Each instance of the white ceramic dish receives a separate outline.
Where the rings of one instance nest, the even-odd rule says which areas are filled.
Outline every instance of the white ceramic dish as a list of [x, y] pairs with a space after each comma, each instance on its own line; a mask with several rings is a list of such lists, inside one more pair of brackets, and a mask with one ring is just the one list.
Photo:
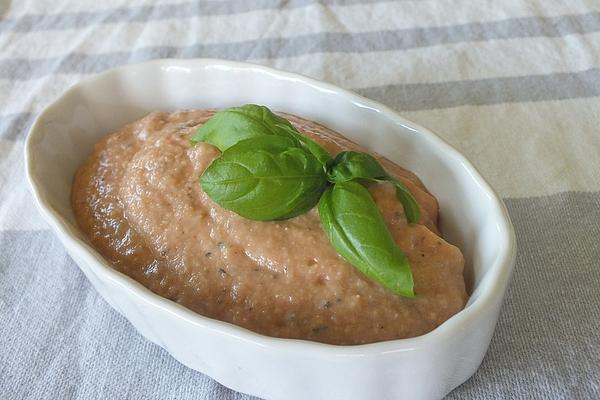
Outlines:
[[[40, 210], [69, 253], [105, 300], [128, 319], [143, 336], [164, 348], [181, 363], [206, 374], [232, 389], [270, 399], [434, 399], [442, 397], [471, 376], [481, 363], [490, 341], [514, 262], [515, 242], [513, 230], [504, 205], [470, 163], [454, 149], [429, 131], [403, 119], [387, 107], [331, 85], [298, 75], [250, 64], [208, 59], [190, 60], [158, 60], [108, 71], [74, 86], [41, 113], [28, 136], [25, 151], [28, 180]], [[471, 297], [465, 309], [428, 334], [419, 337], [357, 346], [335, 346], [306, 341], [280, 339], [263, 336], [233, 325], [203, 317], [154, 294], [128, 277], [114, 270], [85, 240], [76, 225], [69, 201], [70, 189], [75, 170], [103, 135], [151, 111], [231, 106], [250, 102], [264, 104], [276, 110], [289, 112], [321, 123], [416, 172], [440, 201], [443, 234], [462, 249], [467, 261], [467, 276]]]

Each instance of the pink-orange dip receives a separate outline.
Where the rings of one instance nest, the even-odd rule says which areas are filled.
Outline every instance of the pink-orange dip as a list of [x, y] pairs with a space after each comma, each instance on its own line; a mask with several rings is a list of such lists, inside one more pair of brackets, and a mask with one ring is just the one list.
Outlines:
[[[220, 151], [204, 142], [192, 147], [189, 143], [190, 135], [215, 112], [205, 110], [171, 112], [155, 112], [105, 137], [76, 173], [72, 190], [72, 204], [79, 225], [94, 247], [118, 270], [138, 281], [154, 292], [203, 315], [235, 324], [266, 335], [287, 338], [298, 338], [334, 344], [359, 344], [416, 336], [429, 332], [463, 308], [468, 298], [463, 277], [464, 260], [460, 250], [440, 237], [437, 225], [438, 203], [415, 175], [380, 157], [386, 170], [404, 182], [418, 201], [421, 209], [421, 223], [409, 225], [390, 185], [375, 185], [369, 188], [395, 240], [409, 258], [414, 277], [416, 298], [410, 299], [398, 296], [368, 278], [340, 257], [330, 245], [321, 227], [316, 209], [298, 217], [283, 221], [261, 222], [248, 220], [218, 206], [201, 189], [197, 179]], [[327, 128], [291, 115], [284, 115], [303, 133], [320, 143], [333, 155], [343, 150], [365, 150]]]

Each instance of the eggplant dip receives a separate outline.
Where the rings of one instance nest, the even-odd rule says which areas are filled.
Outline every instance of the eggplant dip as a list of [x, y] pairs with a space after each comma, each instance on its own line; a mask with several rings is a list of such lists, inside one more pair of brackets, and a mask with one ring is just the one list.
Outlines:
[[95, 249], [117, 269], [158, 294], [207, 317], [225, 321], [269, 336], [311, 340], [330, 344], [351, 345], [418, 336], [434, 329], [464, 307], [468, 298], [463, 277], [464, 257], [458, 248], [442, 239], [438, 226], [438, 203], [414, 174], [377, 155], [369, 155], [366, 150], [319, 124], [288, 114], [273, 114], [265, 107], [248, 105], [217, 112], [210, 110], [187, 110], [170, 113], [157, 111], [104, 137], [77, 171], [72, 188], [72, 204], [78, 224]]

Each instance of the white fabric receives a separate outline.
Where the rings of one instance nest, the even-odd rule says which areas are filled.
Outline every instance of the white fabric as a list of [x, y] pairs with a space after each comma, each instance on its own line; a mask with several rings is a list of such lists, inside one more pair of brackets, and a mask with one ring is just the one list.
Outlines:
[[594, 0], [547, 1], [539, 0], [478, 1], [286, 0], [174, 1], [125, 0], [93, 1], [0, 1], [0, 392], [3, 398], [244, 398], [209, 379], [176, 363], [165, 352], [144, 340], [95, 293], [38, 216], [24, 180], [23, 139], [36, 115], [72, 84], [106, 68], [163, 57], [213, 57], [249, 61], [301, 73], [354, 90], [398, 110], [404, 116], [433, 130], [469, 157], [506, 202], [518, 232], [519, 250], [516, 272], [490, 351], [476, 376], [452, 393], [450, 398], [600, 398], [600, 328], [598, 287], [600, 278], [600, 2]]

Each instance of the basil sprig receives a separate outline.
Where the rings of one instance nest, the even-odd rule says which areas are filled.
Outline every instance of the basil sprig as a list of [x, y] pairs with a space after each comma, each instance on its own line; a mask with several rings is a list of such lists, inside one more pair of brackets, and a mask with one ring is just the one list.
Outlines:
[[246, 218], [261, 221], [285, 219], [303, 214], [318, 204], [321, 223], [331, 244], [340, 255], [363, 273], [399, 295], [414, 298], [412, 273], [407, 257], [396, 244], [369, 192], [362, 184], [368, 182], [395, 184], [397, 197], [403, 206], [408, 223], [419, 221], [419, 207], [413, 196], [402, 183], [388, 174], [375, 158], [365, 153], [350, 151], [342, 152], [333, 159], [323, 147], [298, 132], [289, 121], [272, 113], [267, 107], [250, 104], [239, 107], [233, 107], [217, 113], [195, 132], [190, 143], [206, 142], [222, 150], [221, 156], [214, 160], [200, 178], [201, 187], [217, 204]]

